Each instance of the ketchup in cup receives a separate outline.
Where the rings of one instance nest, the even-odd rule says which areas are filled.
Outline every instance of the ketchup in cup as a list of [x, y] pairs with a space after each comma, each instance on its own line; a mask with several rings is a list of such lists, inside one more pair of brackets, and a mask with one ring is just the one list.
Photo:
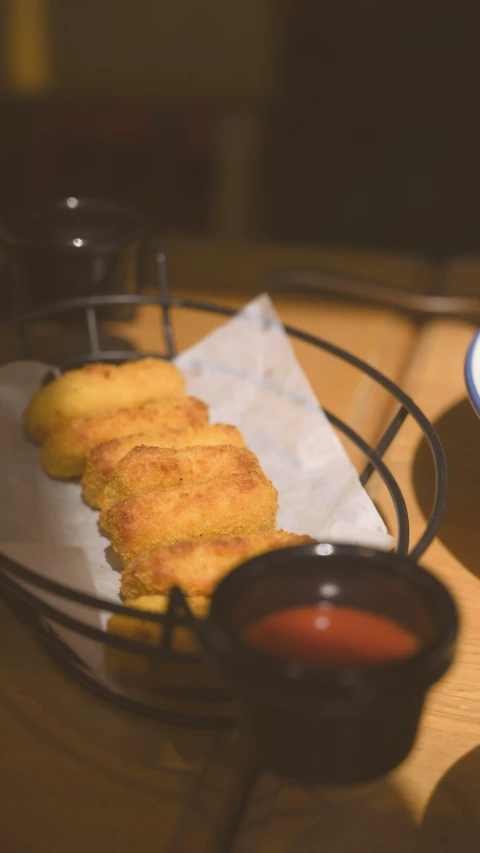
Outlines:
[[407, 558], [364, 548], [326, 543], [271, 552], [249, 560], [224, 578], [213, 594], [210, 612], [200, 636], [206, 658], [233, 686], [241, 702], [260, 765], [299, 782], [325, 785], [362, 783], [384, 775], [404, 760], [413, 745], [427, 690], [447, 671], [453, 656], [458, 627], [457, 607], [446, 588], [431, 574]]
[[421, 644], [417, 636], [400, 625], [382, 616], [353, 608], [309, 605], [278, 611], [263, 617], [249, 626], [245, 632], [245, 640], [261, 652], [288, 659], [294, 658], [304, 662], [321, 666], [363, 666], [384, 664], [409, 657], [417, 652]]

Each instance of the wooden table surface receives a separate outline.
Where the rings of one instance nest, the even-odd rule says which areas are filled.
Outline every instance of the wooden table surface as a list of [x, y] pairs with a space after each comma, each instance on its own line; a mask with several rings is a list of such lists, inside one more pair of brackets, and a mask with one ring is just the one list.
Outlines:
[[[449, 508], [442, 532], [421, 560], [451, 588], [461, 607], [462, 623], [457, 660], [448, 675], [430, 695], [415, 748], [403, 765], [386, 780], [349, 791], [305, 790], [264, 774], [256, 783], [237, 822], [234, 838], [227, 837], [249, 774], [235, 735], [180, 731], [123, 712], [83, 690], [64, 675], [2, 606], [0, 622], [0, 847], [9, 853], [109, 851], [182, 851], [211, 853], [224, 848], [239, 853], [342, 853], [346, 851], [453, 851], [467, 853], [480, 850], [480, 822], [477, 802], [480, 786], [480, 560], [476, 554], [480, 541], [475, 492], [480, 479], [480, 455], [475, 452], [480, 426], [466, 398], [463, 376], [464, 353], [475, 329], [470, 324], [450, 320], [432, 321], [420, 326], [387, 311], [316, 300], [281, 296], [274, 301], [284, 321], [342, 345], [394, 378], [417, 402], [437, 428], [446, 449], [450, 476]], [[380, 435], [393, 411], [391, 400], [362, 374], [302, 343], [296, 351], [322, 404], [344, 418], [372, 442]], [[432, 498], [432, 465], [419, 430], [407, 420], [386, 459], [405, 492], [411, 516], [412, 542], [420, 536]], [[142, 349], [159, 347], [159, 324], [156, 309], [141, 309], [133, 325], [111, 328]], [[179, 310], [174, 318], [178, 349], [183, 349], [222, 320]], [[368, 489], [393, 531], [394, 522], [390, 500], [375, 476]], [[239, 307], [248, 297], [222, 293], [222, 302]], [[419, 264], [409, 276], [419, 276], [428, 288], [429, 273]], [[201, 299], [218, 299], [218, 294], [203, 288]]]

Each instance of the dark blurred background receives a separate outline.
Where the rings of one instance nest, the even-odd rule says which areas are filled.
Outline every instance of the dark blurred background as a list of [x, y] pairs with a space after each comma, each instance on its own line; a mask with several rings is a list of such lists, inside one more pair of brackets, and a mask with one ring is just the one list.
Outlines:
[[479, 4], [463, 2], [388, 3], [375, 0], [219, 0], [0, 0], [0, 215], [66, 195], [102, 195], [133, 202], [148, 212], [161, 231], [192, 232], [224, 238], [405, 250], [436, 258], [480, 250], [480, 115]]

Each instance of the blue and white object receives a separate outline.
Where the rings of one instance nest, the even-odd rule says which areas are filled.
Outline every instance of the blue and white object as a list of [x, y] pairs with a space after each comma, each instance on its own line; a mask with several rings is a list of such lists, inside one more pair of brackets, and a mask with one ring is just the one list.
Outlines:
[[472, 341], [468, 349], [465, 364], [465, 379], [468, 392], [472, 405], [478, 415], [480, 416], [480, 331], [478, 331]]

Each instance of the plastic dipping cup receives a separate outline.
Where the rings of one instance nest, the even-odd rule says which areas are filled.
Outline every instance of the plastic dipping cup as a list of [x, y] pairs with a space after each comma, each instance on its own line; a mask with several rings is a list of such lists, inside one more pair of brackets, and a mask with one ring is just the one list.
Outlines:
[[[317, 784], [358, 784], [382, 776], [397, 766], [411, 751], [427, 691], [446, 671], [452, 660], [458, 629], [458, 613], [451, 595], [436, 578], [407, 558], [363, 548], [320, 543], [268, 553], [244, 563], [223, 579], [214, 593], [209, 617], [201, 637], [208, 660], [232, 685], [241, 699], [260, 764], [298, 782]], [[284, 619], [285, 611], [309, 612], [313, 606], [323, 615], [336, 608], [344, 614], [335, 626], [336, 651], [323, 636], [324, 649], [312, 654], [311, 632], [303, 646], [301, 637], [293, 635], [290, 642], [281, 629], [273, 648], [259, 642], [258, 626], [268, 623], [291, 630], [291, 618]], [[391, 628], [396, 635], [385, 655], [385, 632]], [[378, 643], [373, 641], [377, 625]]]

